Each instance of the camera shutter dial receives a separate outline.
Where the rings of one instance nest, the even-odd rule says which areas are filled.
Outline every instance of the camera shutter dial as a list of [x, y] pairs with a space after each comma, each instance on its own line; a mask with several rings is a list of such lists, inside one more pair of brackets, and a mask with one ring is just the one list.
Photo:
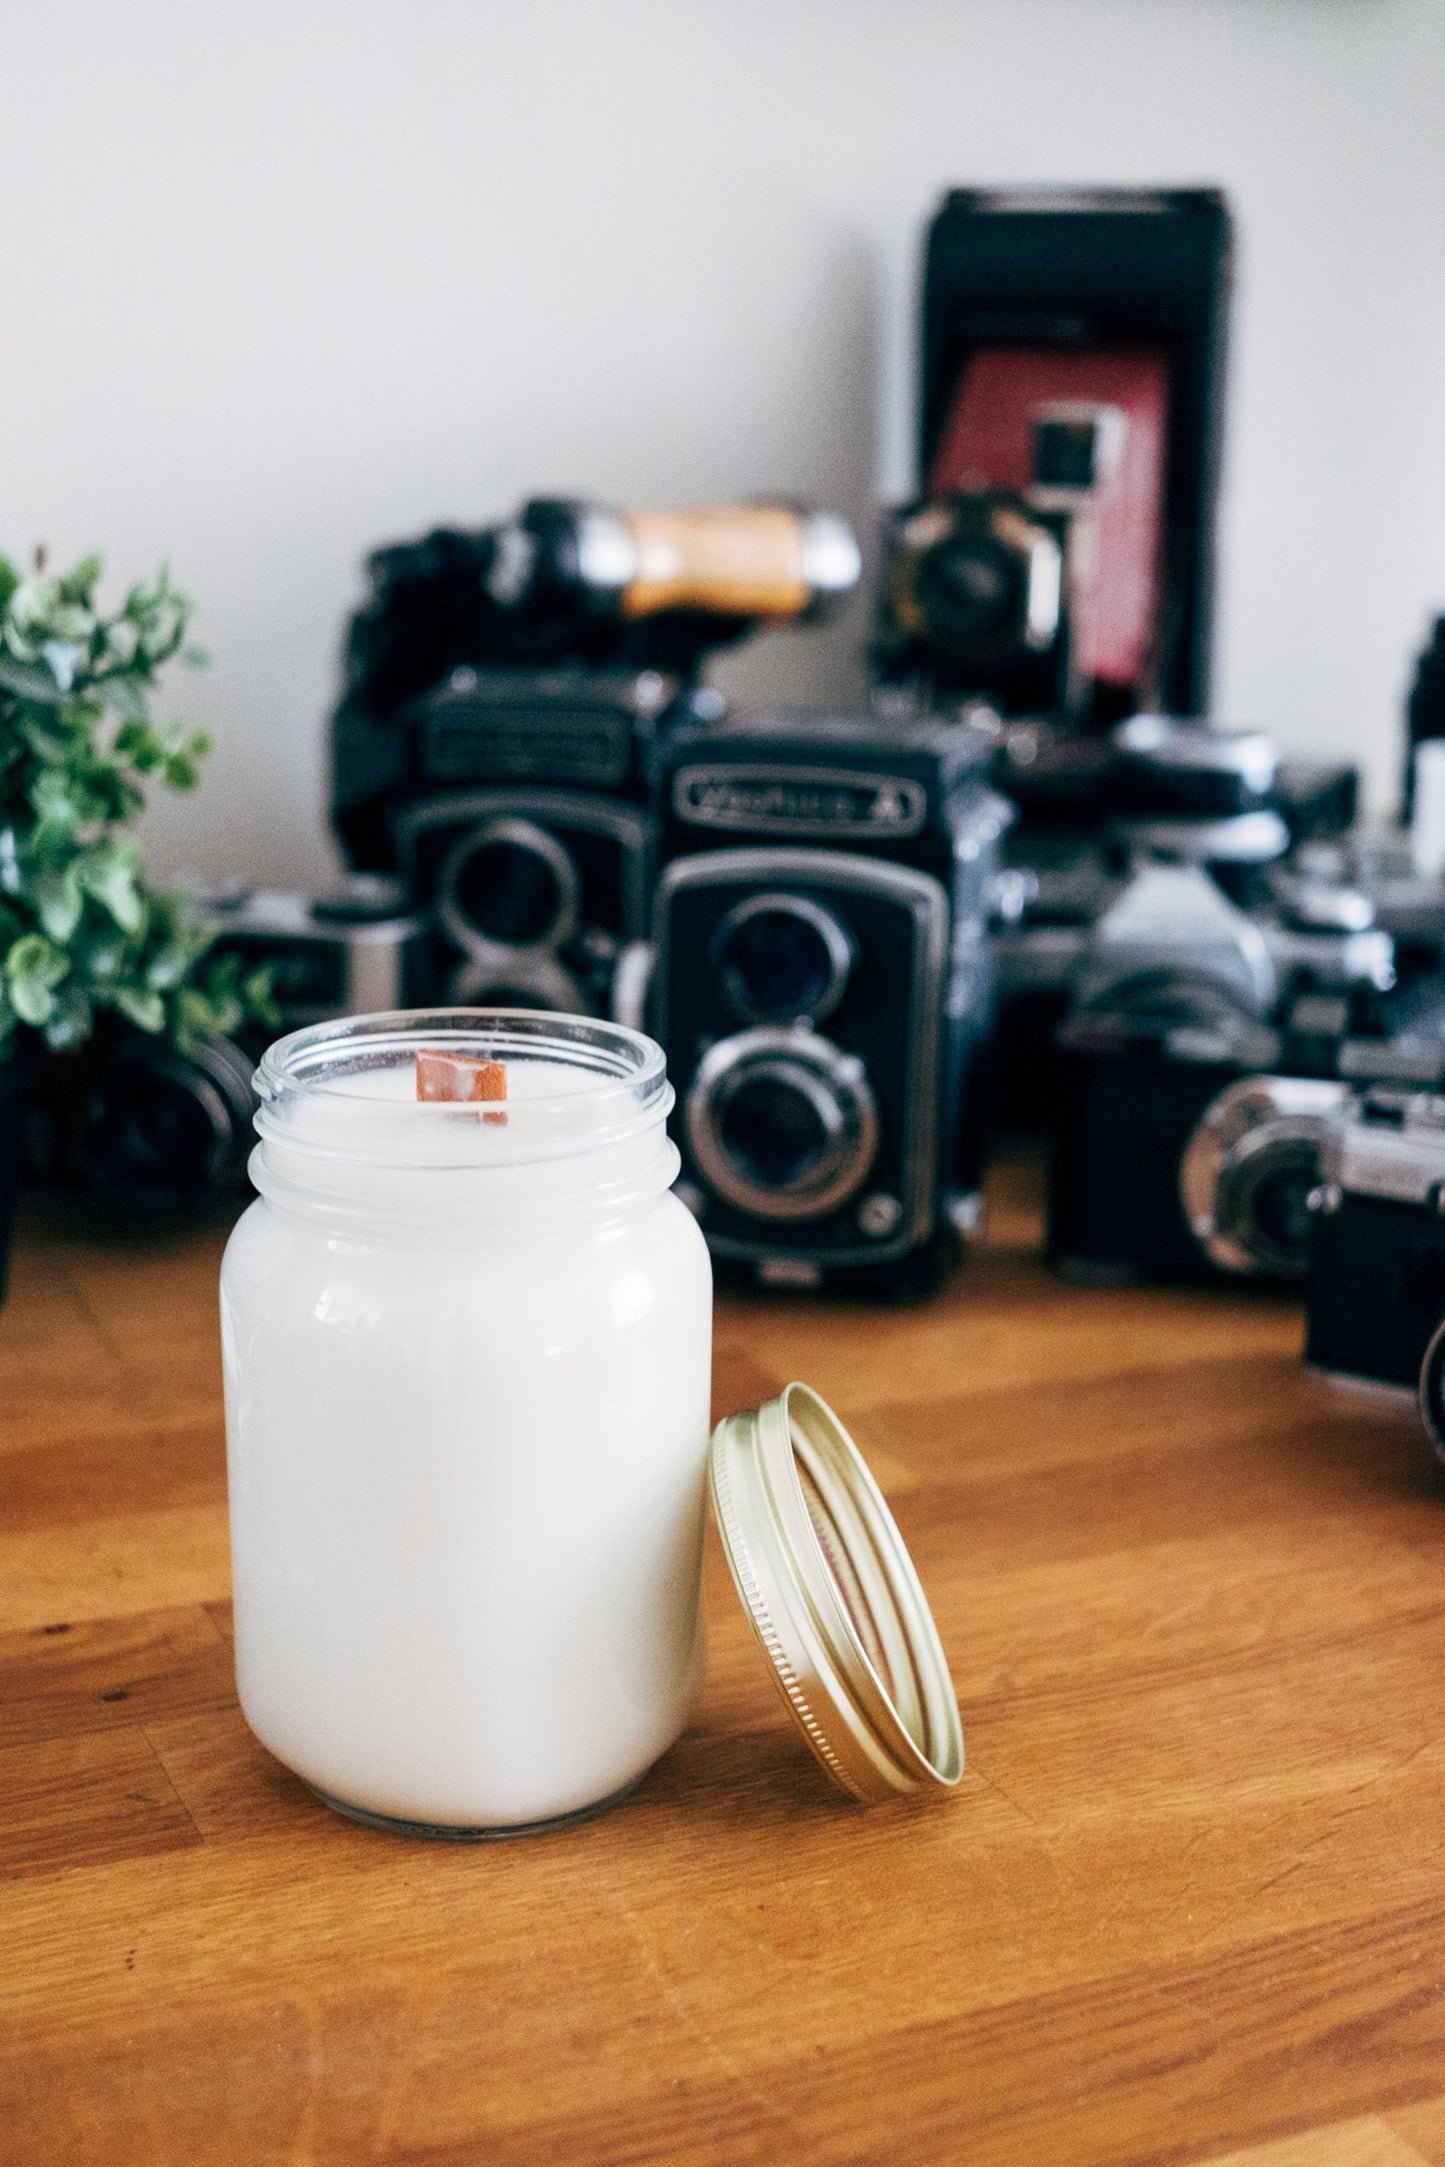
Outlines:
[[476, 956], [497, 957], [523, 952], [543, 955], [556, 949], [576, 931], [580, 914], [580, 882], [573, 856], [555, 836], [523, 817], [499, 817], [459, 837], [448, 852], [438, 873], [437, 906], [441, 921], [458, 946]]
[[745, 1020], [759, 1025], [792, 1023], [804, 1018], [817, 1023], [833, 1012], [842, 996], [855, 958], [852, 940], [834, 915], [804, 896], [782, 892], [764, 892], [742, 901], [721, 920], [711, 946], [712, 959], [731, 1007]]
[[685, 1117], [688, 1140], [699, 1172], [720, 1197], [742, 1211], [771, 1220], [816, 1219], [851, 1199], [866, 1182], [878, 1151], [878, 1109], [861, 1060], [806, 1030], [762, 1029], [742, 1033], [712, 1047], [699, 1065], [687, 1099]]

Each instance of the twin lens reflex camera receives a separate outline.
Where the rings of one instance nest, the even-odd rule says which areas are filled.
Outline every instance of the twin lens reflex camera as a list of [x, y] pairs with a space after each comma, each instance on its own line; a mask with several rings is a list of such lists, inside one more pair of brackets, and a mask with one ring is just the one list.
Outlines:
[[918, 723], [884, 728], [866, 720], [784, 712], [672, 735], [655, 767], [663, 860], [654, 906], [655, 964], [646, 1019], [669, 1054], [684, 1197], [696, 1212], [716, 1258], [770, 1285], [844, 1284], [901, 1295], [933, 1286], [957, 1226], [976, 1217], [983, 1126], [977, 1100], [990, 1008], [988, 921], [1007, 806], [986, 783], [989, 741], [969, 729]]

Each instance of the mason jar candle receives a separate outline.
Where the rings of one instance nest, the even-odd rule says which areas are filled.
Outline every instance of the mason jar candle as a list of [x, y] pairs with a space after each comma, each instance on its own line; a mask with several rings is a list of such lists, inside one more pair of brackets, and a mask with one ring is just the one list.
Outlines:
[[[599, 1022], [526, 1012], [452, 1011], [367, 1017], [308, 1028], [273, 1045], [257, 1071], [256, 1201], [239, 1221], [225, 1253], [221, 1293], [238, 1681], [243, 1712], [259, 1740], [328, 1802], [361, 1818], [451, 1837], [535, 1828], [593, 1810], [629, 1788], [684, 1729], [701, 1671], [699, 1586], [708, 1440], [712, 1276], [700, 1230], [669, 1189], [679, 1161], [664, 1127], [672, 1099], [660, 1049], [639, 1033]], [[429, 1051], [505, 1065], [505, 1105], [420, 1101], [416, 1057]]]

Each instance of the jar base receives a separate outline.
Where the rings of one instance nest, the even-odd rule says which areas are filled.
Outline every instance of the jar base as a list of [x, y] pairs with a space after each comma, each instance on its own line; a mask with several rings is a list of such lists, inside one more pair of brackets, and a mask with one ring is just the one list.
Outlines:
[[497, 1825], [466, 1825], [434, 1824], [381, 1814], [330, 1795], [311, 1783], [306, 1786], [321, 1803], [352, 1821], [383, 1832], [423, 1840], [458, 1843], [477, 1843], [546, 1834], [590, 1821], [624, 1801], [643, 1780], [640, 1774], [616, 1791], [595, 1802], [563, 1814], [522, 1823]]

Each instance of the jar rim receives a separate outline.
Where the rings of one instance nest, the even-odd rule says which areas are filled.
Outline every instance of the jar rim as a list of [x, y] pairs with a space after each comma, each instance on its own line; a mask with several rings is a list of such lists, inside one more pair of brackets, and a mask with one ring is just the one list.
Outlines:
[[[456, 1007], [378, 1013], [313, 1024], [280, 1038], [267, 1049], [255, 1073], [258, 1132], [320, 1157], [457, 1168], [566, 1156], [616, 1143], [664, 1119], [673, 1102], [662, 1048], [640, 1031], [604, 1020], [525, 1009]], [[404, 1070], [419, 1050], [445, 1050], [480, 1060], [527, 1063], [531, 1082], [524, 1096], [507, 1098], [504, 1122], [485, 1121], [476, 1104], [426, 1101], [363, 1088], [367, 1074]], [[557, 1070], [559, 1089], [536, 1088], [536, 1068], [551, 1063]]]

